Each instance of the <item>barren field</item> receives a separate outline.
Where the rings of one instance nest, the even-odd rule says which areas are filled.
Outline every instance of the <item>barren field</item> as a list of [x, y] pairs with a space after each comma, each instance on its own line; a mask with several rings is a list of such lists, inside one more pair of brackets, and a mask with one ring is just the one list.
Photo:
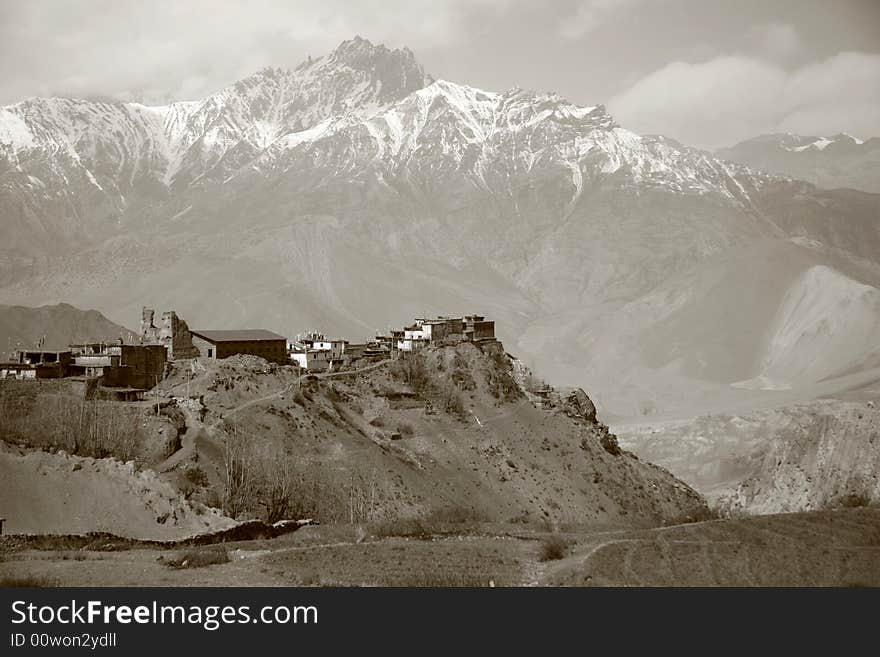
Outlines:
[[[705, 522], [646, 530], [630, 530], [611, 527], [563, 527], [551, 532], [550, 527], [478, 524], [459, 527], [437, 527], [415, 536], [384, 536], [381, 528], [342, 525], [309, 527], [276, 539], [176, 550], [142, 548], [111, 552], [65, 548], [61, 539], [57, 550], [38, 550], [6, 542], [0, 567], [0, 578], [7, 583], [22, 580], [43, 585], [86, 586], [486, 586], [880, 586], [880, 509], [864, 508]], [[229, 561], [197, 567], [199, 552], [219, 550]], [[180, 567], [181, 561], [191, 561], [192, 567]]]
[[579, 542], [572, 555], [558, 562], [547, 572], [543, 581], [547, 585], [586, 586], [880, 586], [880, 508], [865, 508], [752, 517], [734, 520], [715, 521], [590, 537]]

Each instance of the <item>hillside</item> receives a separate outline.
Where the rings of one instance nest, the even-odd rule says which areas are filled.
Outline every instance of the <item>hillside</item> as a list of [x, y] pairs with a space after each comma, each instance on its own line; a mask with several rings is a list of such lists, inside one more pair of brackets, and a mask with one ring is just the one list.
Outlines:
[[826, 189], [845, 187], [867, 192], [880, 193], [880, 138], [875, 137], [864, 141], [846, 134], [840, 134], [828, 137], [805, 136], [789, 134], [768, 134], [741, 142], [729, 148], [717, 150], [715, 154], [719, 157], [772, 173], [784, 175], [807, 181]]
[[[229, 518], [276, 520], [310, 518], [323, 523], [375, 523], [438, 517], [494, 523], [614, 523], [640, 527], [707, 516], [704, 499], [666, 471], [623, 452], [606, 426], [597, 421], [584, 395], [543, 411], [528, 401], [513, 376], [513, 362], [498, 343], [479, 346], [467, 342], [431, 348], [393, 361], [361, 362], [352, 370], [301, 377], [293, 367], [275, 365], [253, 356], [236, 356], [218, 361], [179, 361], [149, 401], [129, 403], [84, 401], [72, 395], [65, 381], [0, 385], [0, 430], [9, 444], [0, 463], [14, 486], [0, 495], [0, 504], [11, 532], [52, 533], [102, 531], [139, 538], [181, 537], [208, 522], [211, 530]], [[65, 494], [45, 496], [44, 478]], [[71, 499], [81, 511], [70, 515]]]
[[[738, 401], [745, 395], [728, 385], [758, 376], [766, 345], [762, 341], [785, 295], [772, 278], [779, 269], [786, 284], [811, 267], [831, 267], [864, 286], [880, 285], [880, 194], [823, 189], [732, 163], [664, 137], [639, 135], [618, 124], [601, 104], [580, 107], [555, 94], [515, 89], [498, 93], [429, 77], [409, 50], [391, 50], [358, 38], [293, 69], [266, 68], [206, 98], [159, 107], [55, 98], [29, 100], [0, 108], [0, 303], [70, 303], [100, 308], [114, 321], [125, 323], [145, 306], [174, 308], [191, 324], [233, 328], [247, 323], [291, 335], [308, 325], [361, 340], [388, 326], [389, 318], [453, 312], [466, 306], [496, 318], [504, 342], [547, 379], [599, 391], [598, 405], [606, 412], [625, 417]], [[713, 330], [700, 331], [697, 319], [712, 323], [719, 307], [737, 308], [736, 330], [726, 332], [737, 348], [725, 357]], [[849, 363], [871, 356], [860, 341], [845, 352]], [[719, 286], [720, 296], [704, 283], [706, 275]], [[746, 273], [757, 263], [765, 277]], [[784, 262], [795, 253], [798, 269]]]
[[234, 523], [215, 510], [187, 502], [177, 490], [148, 471], [136, 472], [132, 466], [113, 459], [100, 459], [17, 449], [0, 442], [0, 474], [3, 484], [0, 494], [0, 510], [6, 519], [4, 530], [5, 534], [80, 534], [90, 532], [107, 532], [138, 539], [178, 539], [227, 527]]
[[45, 338], [44, 345], [46, 349], [63, 349], [69, 345], [102, 340], [117, 341], [121, 336], [128, 340], [133, 336], [131, 331], [110, 321], [99, 312], [94, 310], [83, 311], [68, 304], [63, 303], [55, 305], [35, 308], [20, 306], [0, 306], [0, 348], [4, 356], [18, 348], [34, 348], [39, 340]]
[[185, 486], [191, 468], [204, 473], [205, 489], [193, 495], [204, 500], [221, 487], [230, 458], [253, 467], [259, 490], [241, 500], [241, 511], [261, 514], [268, 510], [255, 502], [267, 494], [263, 486], [282, 476], [295, 478], [296, 517], [317, 517], [324, 522], [422, 516], [437, 513], [451, 513], [497, 522], [539, 521], [656, 523], [705, 513], [704, 503], [692, 490], [661, 469], [619, 451], [606, 426], [584, 418], [575, 404], [551, 411], [538, 409], [526, 400], [513, 378], [512, 363], [499, 346], [481, 348], [466, 343], [424, 351], [407, 359], [378, 365], [359, 373], [295, 379], [290, 369], [263, 365], [258, 359], [228, 359], [190, 380], [187, 370], [176, 373], [167, 384], [203, 396], [204, 409], [198, 422], [191, 413], [183, 451], [156, 467]]

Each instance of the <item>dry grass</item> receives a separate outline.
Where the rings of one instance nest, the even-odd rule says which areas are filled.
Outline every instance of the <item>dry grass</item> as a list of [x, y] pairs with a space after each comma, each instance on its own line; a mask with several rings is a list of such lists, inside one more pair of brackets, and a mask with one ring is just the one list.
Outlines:
[[72, 454], [97, 458], [114, 457], [124, 461], [136, 459], [141, 441], [140, 430], [140, 412], [116, 403], [82, 399], [59, 395], [22, 394], [27, 388], [17, 391], [14, 386], [0, 386], [0, 433], [7, 442], [22, 444], [41, 449], [62, 449]]
[[370, 524], [370, 534], [376, 538], [395, 537], [404, 537], [422, 539], [428, 539], [435, 535], [456, 534], [462, 534], [470, 532], [477, 523], [488, 521], [487, 517], [468, 507], [460, 506], [448, 506], [433, 510], [426, 515], [412, 518], [394, 518], [374, 522]]
[[166, 561], [167, 566], [174, 569], [193, 568], [199, 568], [214, 565], [228, 563], [230, 560], [228, 549], [223, 545], [215, 545], [202, 548], [188, 550], [182, 553], [173, 559]]
[[467, 587], [472, 588], [489, 586], [489, 581], [494, 582], [494, 577], [468, 572], [450, 572], [420, 571], [422, 572], [411, 573], [406, 577], [395, 582], [393, 586], [420, 588], [444, 588]]
[[371, 535], [376, 538], [398, 537], [402, 537], [422, 539], [428, 539], [433, 535], [433, 531], [425, 522], [423, 518], [397, 518], [393, 519], [377, 521], [370, 524], [369, 529]]
[[547, 579], [554, 585], [623, 586], [825, 586], [880, 586], [880, 551], [869, 545], [880, 533], [880, 511], [869, 507], [837, 510], [761, 516], [648, 530], [638, 530], [599, 537], [586, 543], [579, 542], [578, 556], [585, 556], [562, 566]]
[[57, 586], [57, 582], [49, 578], [30, 575], [11, 575], [7, 576], [0, 576], [0, 588], [43, 588]]

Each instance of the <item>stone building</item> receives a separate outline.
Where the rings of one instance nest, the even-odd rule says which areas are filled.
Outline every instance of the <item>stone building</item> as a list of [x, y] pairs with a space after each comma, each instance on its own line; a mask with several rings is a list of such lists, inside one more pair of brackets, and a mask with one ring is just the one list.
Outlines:
[[3, 367], [3, 378], [62, 378], [68, 376], [68, 371], [72, 361], [72, 355], [70, 350], [22, 350], [17, 353], [16, 363], [8, 363], [9, 367]]
[[219, 359], [238, 354], [247, 354], [261, 357], [267, 360], [280, 364], [288, 363], [287, 339], [273, 332], [262, 329], [246, 329], [242, 330], [190, 330], [192, 344], [202, 358]]
[[69, 369], [71, 374], [89, 378], [101, 378], [101, 385], [111, 388], [129, 388], [139, 390], [147, 390], [152, 388], [164, 378], [167, 350], [164, 345], [137, 345], [97, 343], [73, 346], [73, 362]]
[[166, 347], [168, 360], [176, 360], [196, 357], [198, 353], [192, 342], [190, 333], [187, 323], [178, 317], [175, 311], [171, 310], [163, 313], [161, 327], [154, 326], [154, 310], [144, 307], [142, 313], [140, 340], [142, 344], [158, 344]]
[[494, 321], [486, 320], [484, 316], [476, 315], [466, 315], [463, 322], [464, 328], [464, 335], [466, 339], [476, 342], [485, 341], [495, 341]]

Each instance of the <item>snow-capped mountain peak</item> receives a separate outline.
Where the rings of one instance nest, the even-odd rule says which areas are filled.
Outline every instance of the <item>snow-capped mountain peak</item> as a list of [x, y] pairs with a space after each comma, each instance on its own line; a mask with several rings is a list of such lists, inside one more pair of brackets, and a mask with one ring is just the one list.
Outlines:
[[295, 171], [330, 177], [342, 175], [382, 180], [388, 175], [429, 181], [439, 175], [458, 176], [491, 194], [510, 185], [510, 178], [544, 171], [546, 176], [560, 177], [573, 205], [586, 187], [614, 174], [616, 185], [662, 189], [679, 194], [714, 194], [747, 206], [749, 194], [762, 180], [743, 167], [724, 163], [670, 140], [640, 136], [618, 125], [602, 105], [580, 107], [557, 94], [514, 89], [498, 93], [428, 76], [409, 49], [390, 49], [356, 36], [323, 57], [309, 58], [294, 69], [266, 67], [203, 99], [152, 107], [136, 103], [108, 103], [58, 98], [30, 100], [0, 109], [0, 154], [17, 174], [4, 183], [17, 194], [47, 196], [47, 188], [76, 206], [70, 215], [90, 214], [79, 205], [95, 203], [82, 195], [101, 194], [101, 216], [118, 223], [144, 206], [151, 207], [159, 196], [227, 184], [245, 173], [266, 178]]

